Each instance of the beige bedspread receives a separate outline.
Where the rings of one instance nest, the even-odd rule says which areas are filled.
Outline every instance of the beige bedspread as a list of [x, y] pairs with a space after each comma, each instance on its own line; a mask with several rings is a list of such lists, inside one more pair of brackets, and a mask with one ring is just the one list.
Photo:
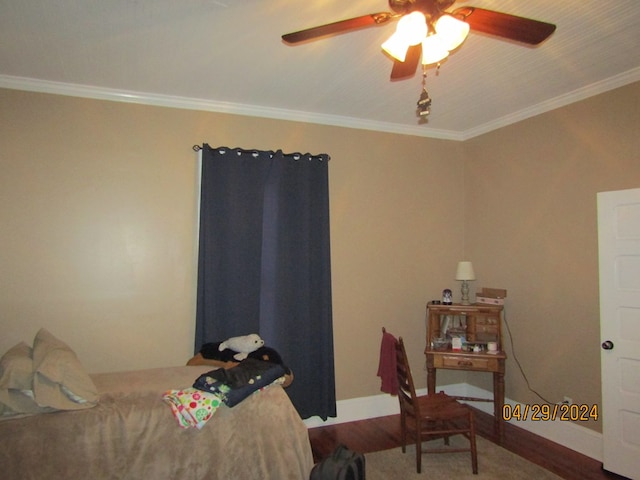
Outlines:
[[32, 415], [0, 421], [0, 476], [5, 479], [176, 479], [307, 480], [313, 461], [307, 430], [283, 389], [278, 384], [252, 395], [233, 408], [222, 406], [201, 430], [179, 428], [168, 404], [161, 399], [165, 390], [189, 388], [200, 374], [210, 370], [211, 366], [188, 366], [181, 367], [91, 375], [100, 394], [99, 404], [91, 409]]

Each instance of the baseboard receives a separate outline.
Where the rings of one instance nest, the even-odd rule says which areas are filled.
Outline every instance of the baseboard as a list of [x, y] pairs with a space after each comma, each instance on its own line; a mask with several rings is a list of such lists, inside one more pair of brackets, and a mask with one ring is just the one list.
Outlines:
[[[602, 434], [581, 426], [576, 423], [558, 420], [552, 421], [518, 421], [513, 419], [508, 422], [601, 462], [602, 460]], [[397, 397], [385, 394], [337, 401], [337, 416], [323, 421], [318, 417], [314, 417], [304, 420], [308, 428], [349, 422], [390, 415], [399, 414], [399, 406]], [[451, 395], [482, 398], [491, 398], [492, 392], [464, 383], [438, 387], [438, 390], [444, 390]], [[493, 404], [489, 402], [467, 402], [485, 413], [493, 415]], [[506, 398], [505, 403], [515, 405], [519, 403]], [[427, 389], [421, 389], [417, 394], [425, 394]]]
[[303, 420], [308, 428], [331, 425], [385, 416], [399, 414], [399, 406], [397, 397], [385, 394], [370, 396], [337, 401], [337, 417], [331, 417], [324, 421], [318, 417], [313, 417]]

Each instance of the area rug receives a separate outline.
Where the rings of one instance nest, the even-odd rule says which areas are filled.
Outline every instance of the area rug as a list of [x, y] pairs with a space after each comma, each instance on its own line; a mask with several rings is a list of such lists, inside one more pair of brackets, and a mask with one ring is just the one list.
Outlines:
[[[508, 451], [481, 437], [476, 437], [478, 460], [478, 475], [472, 474], [470, 453], [422, 454], [422, 474], [416, 474], [416, 467], [415, 446], [408, 446], [404, 454], [400, 448], [365, 454], [367, 480], [411, 480], [415, 479], [444, 480], [456, 479], [481, 480], [507, 479], [512, 480], [528, 479], [543, 480], [560, 480], [560, 477]], [[451, 446], [469, 444], [463, 436], [451, 437]], [[442, 439], [436, 441], [442, 443]]]

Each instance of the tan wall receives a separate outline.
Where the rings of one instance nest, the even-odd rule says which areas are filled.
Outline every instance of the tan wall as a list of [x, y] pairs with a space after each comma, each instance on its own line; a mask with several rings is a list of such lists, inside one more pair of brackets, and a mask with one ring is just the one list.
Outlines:
[[[88, 370], [95, 372], [182, 364], [192, 354], [195, 285], [196, 157], [190, 147], [198, 143], [331, 154], [330, 173], [333, 302], [338, 400], [380, 393], [376, 373], [382, 325], [405, 338], [419, 386], [424, 386], [424, 304], [449, 286], [459, 299], [459, 285], [453, 279], [456, 262], [466, 257], [474, 262], [478, 279], [471, 287], [492, 286], [509, 289], [507, 315], [517, 353], [532, 386], [552, 402], [567, 394], [579, 403], [600, 403], [598, 291], [595, 192], [635, 187], [640, 185], [638, 83], [545, 114], [465, 142], [454, 142], [298, 123], [68, 97], [0, 89], [0, 353], [20, 340], [30, 341], [39, 327], [47, 327], [74, 347]], [[507, 397], [533, 404], [541, 400], [527, 390], [508, 346]], [[438, 379], [443, 382], [465, 380], [488, 388], [489, 375], [458, 376], [448, 371]]]
[[[601, 404], [596, 192], [640, 187], [640, 107], [640, 83], [636, 83], [536, 117], [465, 142], [469, 158], [465, 165], [465, 233], [467, 254], [474, 264], [478, 279], [473, 287], [499, 287], [508, 289], [507, 320], [512, 331], [515, 352], [533, 389], [552, 402], [561, 401], [566, 394], [579, 404]], [[541, 403], [540, 398], [530, 392], [514, 360], [514, 351], [507, 345], [509, 357], [506, 380], [506, 396], [524, 403]], [[487, 387], [490, 379], [469, 376], [469, 381]], [[589, 423], [584, 425], [599, 430], [600, 424]]]
[[463, 251], [463, 193], [460, 182], [463, 174], [463, 152], [461, 143], [331, 127], [0, 89], [0, 272], [0, 353], [22, 339], [28, 342], [42, 325], [70, 344], [88, 370], [96, 372], [183, 364], [192, 354], [194, 332], [197, 157], [190, 147], [203, 142], [234, 147], [325, 153], [330, 155], [331, 228], [337, 393], [339, 399], [379, 394], [380, 383], [376, 375], [382, 325], [407, 338], [411, 358], [417, 369], [424, 364], [424, 302], [445, 288]]

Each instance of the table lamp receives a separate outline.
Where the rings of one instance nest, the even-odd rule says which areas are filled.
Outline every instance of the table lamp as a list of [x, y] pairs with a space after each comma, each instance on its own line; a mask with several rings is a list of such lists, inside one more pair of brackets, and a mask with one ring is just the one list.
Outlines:
[[469, 288], [468, 281], [475, 280], [475, 275], [473, 267], [472, 262], [468, 261], [462, 261], [458, 262], [456, 274], [455, 279], [462, 282], [461, 290], [462, 294], [461, 305], [470, 305], [469, 298]]

